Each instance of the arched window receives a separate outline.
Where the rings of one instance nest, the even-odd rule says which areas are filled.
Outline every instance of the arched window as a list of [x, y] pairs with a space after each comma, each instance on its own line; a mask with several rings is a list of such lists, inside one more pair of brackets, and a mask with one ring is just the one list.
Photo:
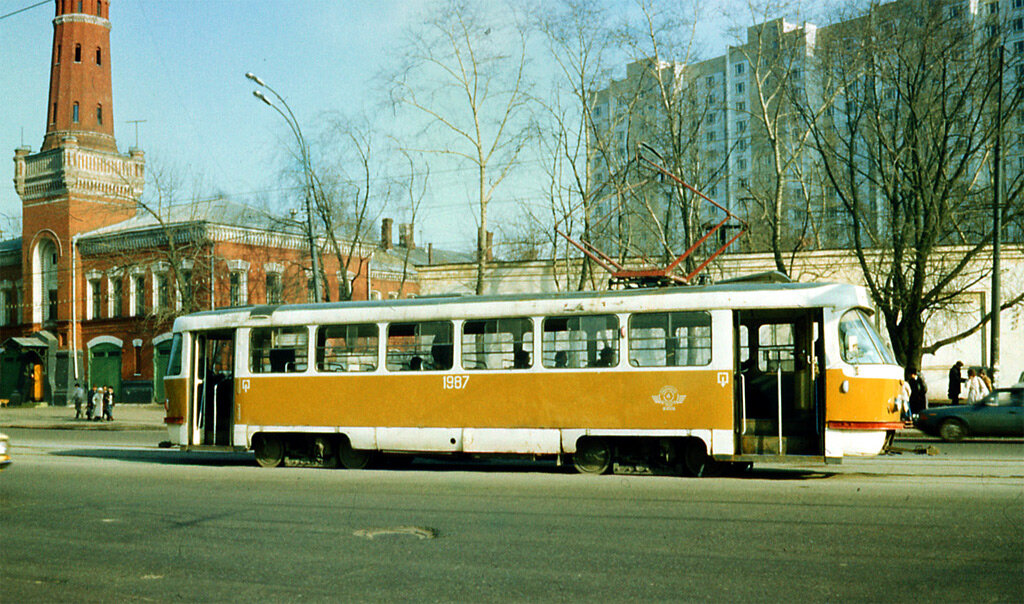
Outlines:
[[96, 9], [96, 16], [98, 17], [102, 17], [102, 0], [98, 0], [97, 2]]
[[56, 120], [57, 108], [57, 103], [53, 103], [51, 117], [50, 122], [55, 124]]
[[74, 62], [79, 63], [81, 62], [81, 45], [76, 43], [75, 47], [74, 58]]
[[72, 121], [74, 123], [79, 123], [79, 105], [76, 101], [74, 104], [73, 102]]
[[102, 65], [102, 52], [101, 48], [97, 47], [95, 53], [95, 61], [96, 65]]
[[96, 108], [96, 117], [98, 126], [103, 124], [103, 117], [102, 104], [98, 104]]
[[60, 44], [57, 45], [56, 59], [55, 63], [59, 65], [61, 60], [61, 57], [62, 45]]
[[33, 322], [39, 323], [49, 320], [58, 320], [57, 310], [58, 306], [57, 290], [58, 286], [57, 271], [58, 252], [54, 241], [44, 237], [36, 245], [32, 259], [32, 304]]
[[77, 3], [77, 11], [75, 12], [82, 13], [83, 13], [83, 0], [78, 0]]

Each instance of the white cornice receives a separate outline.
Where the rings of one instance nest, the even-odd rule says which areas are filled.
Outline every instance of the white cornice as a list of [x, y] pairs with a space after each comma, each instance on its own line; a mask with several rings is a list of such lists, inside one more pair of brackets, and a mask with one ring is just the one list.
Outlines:
[[79, 13], [60, 15], [54, 18], [53, 22], [54, 26], [66, 23], [87, 23], [104, 27], [109, 31], [111, 28], [111, 24], [109, 20], [101, 17]]

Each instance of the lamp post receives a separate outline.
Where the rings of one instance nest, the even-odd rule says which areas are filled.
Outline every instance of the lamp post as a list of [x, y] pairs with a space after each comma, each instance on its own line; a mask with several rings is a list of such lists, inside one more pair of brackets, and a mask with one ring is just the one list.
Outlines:
[[311, 267], [313, 275], [313, 289], [315, 302], [319, 302], [323, 300], [317, 247], [314, 239], [312, 212], [314, 177], [307, 146], [298, 122], [286, 101], [273, 89], [252, 72], [246, 72], [245, 77], [271, 93], [284, 109], [284, 111], [274, 103], [260, 90], [254, 90], [253, 95], [276, 111], [286, 121], [298, 143], [306, 182], [304, 203], [305, 207], [305, 226], [311, 260]]

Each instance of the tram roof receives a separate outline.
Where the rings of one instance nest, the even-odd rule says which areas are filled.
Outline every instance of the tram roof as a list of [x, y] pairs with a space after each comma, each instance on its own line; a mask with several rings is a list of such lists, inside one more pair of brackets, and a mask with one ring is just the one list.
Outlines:
[[[178, 318], [174, 327], [201, 328], [232, 324], [263, 323], [268, 318], [291, 322], [301, 316], [305, 320], [318, 320], [340, 311], [387, 310], [392, 311], [461, 306], [476, 308], [496, 303], [505, 304], [528, 303], [546, 307], [551, 302], [611, 300], [620, 300], [626, 305], [634, 298], [679, 296], [680, 301], [687, 300], [703, 308], [867, 307], [868, 299], [862, 287], [849, 284], [825, 282], [796, 283], [736, 282], [702, 286], [687, 286], [596, 291], [476, 296], [453, 295], [447, 296], [423, 296], [405, 299], [360, 301], [233, 307], [194, 313]], [[770, 300], [757, 294], [776, 294], [781, 296]]]

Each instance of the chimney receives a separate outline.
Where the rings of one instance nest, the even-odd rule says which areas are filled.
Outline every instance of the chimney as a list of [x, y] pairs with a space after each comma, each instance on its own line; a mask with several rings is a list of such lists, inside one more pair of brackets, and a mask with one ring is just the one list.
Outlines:
[[427, 264], [432, 266], [433, 262], [433, 243], [428, 243], [427, 252]]
[[385, 218], [382, 220], [381, 235], [381, 240], [380, 245], [382, 249], [389, 250], [393, 248], [392, 229], [393, 220], [390, 218]]
[[415, 249], [413, 230], [414, 224], [409, 223], [399, 225], [399, 245], [408, 249]]

